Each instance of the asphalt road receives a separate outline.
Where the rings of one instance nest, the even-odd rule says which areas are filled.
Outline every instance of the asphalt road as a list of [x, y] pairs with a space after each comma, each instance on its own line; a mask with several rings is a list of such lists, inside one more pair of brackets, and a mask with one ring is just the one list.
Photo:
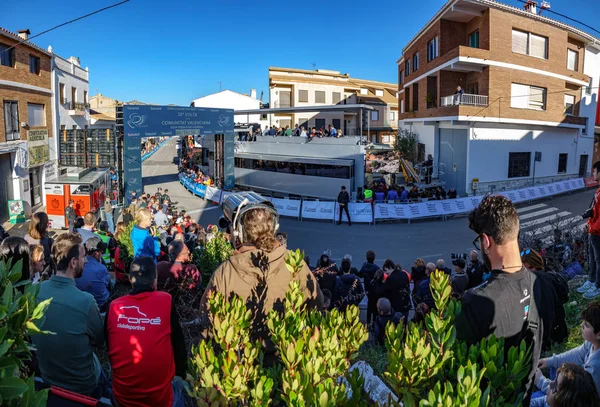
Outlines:
[[[474, 233], [469, 230], [466, 217], [462, 216], [444, 221], [438, 219], [414, 221], [410, 223], [389, 223], [373, 225], [359, 224], [337, 226], [331, 223], [315, 221], [300, 221], [287, 218], [280, 218], [280, 231], [288, 233], [288, 248], [299, 248], [311, 257], [313, 265], [323, 250], [330, 249], [334, 259], [339, 260], [346, 254], [352, 254], [355, 265], [362, 263], [367, 249], [375, 250], [379, 264], [387, 257], [409, 268], [415, 258], [421, 257], [428, 261], [444, 258], [448, 264], [451, 258], [451, 253], [464, 253], [473, 248], [472, 242], [475, 237]], [[157, 187], [168, 188], [172, 201], [178, 201], [178, 209], [186, 209], [201, 225], [216, 224], [221, 214], [220, 208], [189, 193], [178, 181], [175, 139], [172, 139], [143, 164], [144, 187], [147, 192], [154, 193]], [[550, 227], [560, 221], [566, 227], [579, 227], [585, 222], [578, 216], [586, 210], [593, 196], [593, 191], [583, 191], [521, 205], [518, 205], [522, 226], [522, 233], [536, 233], [537, 237], [546, 238]]]

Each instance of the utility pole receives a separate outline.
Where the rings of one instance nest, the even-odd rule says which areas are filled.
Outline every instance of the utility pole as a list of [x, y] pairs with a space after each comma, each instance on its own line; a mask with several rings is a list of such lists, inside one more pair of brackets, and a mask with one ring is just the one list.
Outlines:
[[222, 91], [222, 82], [220, 81], [216, 83], [218, 83], [219, 84], [220, 92]]

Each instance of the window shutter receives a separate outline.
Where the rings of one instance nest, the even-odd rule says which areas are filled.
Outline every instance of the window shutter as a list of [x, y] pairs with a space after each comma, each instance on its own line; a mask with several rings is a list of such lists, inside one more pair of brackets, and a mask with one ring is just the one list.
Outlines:
[[547, 38], [531, 34], [530, 33], [530, 42], [531, 40], [530, 49], [530, 55], [533, 56], [546, 59], [547, 57], [546, 51], [547, 49]]
[[4, 112], [5, 128], [7, 135], [12, 135], [13, 129], [13, 121], [11, 115], [11, 104], [9, 103], [4, 103]]
[[511, 86], [511, 108], [528, 108], [529, 90], [529, 86], [518, 84], [513, 83]]
[[520, 31], [512, 30], [512, 51], [516, 53], [527, 54], [528, 34]]

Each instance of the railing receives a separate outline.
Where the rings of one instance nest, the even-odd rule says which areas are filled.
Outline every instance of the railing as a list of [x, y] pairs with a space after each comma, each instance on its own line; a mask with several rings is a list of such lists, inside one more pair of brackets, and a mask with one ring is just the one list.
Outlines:
[[71, 102], [71, 110], [78, 111], [84, 111], [89, 108], [89, 104], [85, 103], [77, 102]]
[[459, 105], [482, 106], [488, 106], [488, 96], [481, 95], [467, 94], [453, 94], [455, 95], [446, 96], [441, 98], [440, 107]]

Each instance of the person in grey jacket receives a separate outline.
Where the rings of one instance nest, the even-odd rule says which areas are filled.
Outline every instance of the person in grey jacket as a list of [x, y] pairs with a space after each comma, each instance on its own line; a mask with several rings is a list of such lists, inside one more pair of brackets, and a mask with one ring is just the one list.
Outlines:
[[[535, 377], [535, 384], [544, 394], [548, 393], [549, 386], [551, 381], [542, 374], [540, 369], [549, 368], [557, 369], [565, 363], [572, 363], [581, 366], [590, 373], [593, 379], [597, 390], [600, 390], [600, 351], [600, 313], [600, 301], [593, 301], [582, 312], [582, 335], [585, 341], [581, 346], [572, 349], [564, 353], [540, 360], [538, 366]], [[532, 397], [531, 407], [540, 407], [547, 406], [546, 396], [536, 398]]]

